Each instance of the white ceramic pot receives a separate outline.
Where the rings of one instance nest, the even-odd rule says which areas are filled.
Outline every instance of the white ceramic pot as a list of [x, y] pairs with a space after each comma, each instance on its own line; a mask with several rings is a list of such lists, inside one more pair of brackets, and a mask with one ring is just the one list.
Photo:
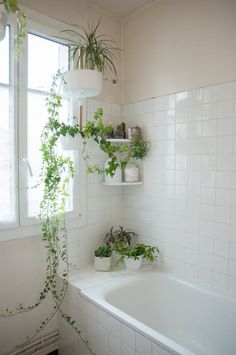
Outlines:
[[127, 164], [124, 170], [124, 181], [127, 182], [138, 182], [139, 180], [139, 170], [136, 164], [132, 162], [131, 162]]
[[75, 98], [91, 97], [99, 95], [101, 93], [102, 85], [102, 73], [96, 70], [82, 69], [75, 70], [71, 70], [64, 73], [64, 78], [62, 84], [64, 94], [68, 97], [71, 96]]
[[80, 141], [79, 136], [78, 134], [73, 137], [68, 134], [65, 136], [60, 136], [59, 139], [61, 146], [63, 150], [79, 150], [80, 148]]
[[111, 256], [109, 257], [96, 257], [95, 255], [94, 266], [97, 271], [110, 271], [111, 263]]
[[[122, 171], [120, 165], [116, 170], [114, 176], [112, 177], [109, 175], [105, 175], [105, 183], [108, 184], [118, 184], [122, 183]], [[108, 168], [109, 159], [107, 159], [105, 163], [104, 169]]]
[[124, 262], [125, 260], [125, 265], [127, 269], [127, 270], [132, 271], [138, 271], [140, 268], [142, 264], [143, 257], [141, 256], [139, 256], [139, 258], [135, 260], [136, 259], [125, 257]]
[[4, 39], [6, 30], [8, 16], [7, 13], [5, 6], [2, 4], [0, 4], [0, 41]]

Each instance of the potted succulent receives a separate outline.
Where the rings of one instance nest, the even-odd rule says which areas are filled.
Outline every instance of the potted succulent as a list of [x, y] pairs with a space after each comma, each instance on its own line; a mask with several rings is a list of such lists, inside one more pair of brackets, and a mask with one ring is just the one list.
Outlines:
[[142, 264], [143, 259], [145, 259], [148, 261], [152, 262], [157, 259], [157, 256], [160, 250], [156, 247], [143, 244], [138, 244], [134, 246], [125, 246], [122, 248], [117, 249], [117, 251], [120, 256], [120, 261], [124, 260], [126, 268], [131, 271], [135, 271], [139, 270]]
[[26, 15], [24, 12], [20, 11], [20, 8], [17, 2], [17, 0], [0, 0], [0, 41], [4, 39], [6, 30], [8, 15], [8, 14], [12, 13], [17, 15], [17, 20], [19, 28], [18, 33], [18, 34], [15, 39], [14, 44], [14, 48], [16, 55], [18, 55], [20, 51], [23, 42], [26, 34]]
[[94, 265], [96, 270], [99, 271], [110, 271], [111, 265], [111, 259], [112, 249], [108, 246], [99, 246], [95, 251], [95, 256]]
[[[76, 29], [63, 31], [68, 37], [66, 38], [67, 42], [69, 37], [69, 44], [71, 48], [72, 58], [74, 62], [74, 70], [71, 70], [64, 73], [64, 81], [63, 86], [65, 94], [69, 96], [70, 95], [77, 98], [96, 96], [101, 92], [102, 84], [102, 76], [106, 76], [109, 71], [116, 76], [117, 74], [116, 68], [114, 62], [113, 62], [119, 49], [113, 46], [113, 41], [108, 39], [104, 34], [97, 34], [101, 20], [101, 18], [95, 26], [96, 27], [91, 27], [87, 30], [78, 26], [74, 26]], [[116, 80], [111, 81], [116, 83]]]

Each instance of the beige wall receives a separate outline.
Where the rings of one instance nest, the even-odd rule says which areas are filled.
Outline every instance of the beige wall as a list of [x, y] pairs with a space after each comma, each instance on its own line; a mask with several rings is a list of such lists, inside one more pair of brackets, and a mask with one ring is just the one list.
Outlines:
[[232, 80], [236, 78], [236, 0], [160, 0], [124, 20], [123, 28], [124, 65], [122, 87], [124, 103], [163, 95], [188, 89], [201, 87]]
[[[102, 16], [102, 20], [100, 26], [100, 31], [105, 34], [111, 39], [115, 41], [116, 47], [121, 48], [121, 21], [115, 17], [106, 13], [103, 11], [83, 1], [77, 0], [67, 0], [66, 2], [63, 0], [33, 0], [19, 0], [20, 4], [45, 15], [68, 24], [75, 24], [87, 28], [88, 25], [95, 24]], [[121, 83], [120, 79], [121, 75], [120, 64], [120, 55], [115, 62], [118, 73], [118, 83], [115, 85], [108, 81], [104, 81], [102, 93], [97, 99], [107, 101], [110, 103], [120, 103], [121, 91]]]

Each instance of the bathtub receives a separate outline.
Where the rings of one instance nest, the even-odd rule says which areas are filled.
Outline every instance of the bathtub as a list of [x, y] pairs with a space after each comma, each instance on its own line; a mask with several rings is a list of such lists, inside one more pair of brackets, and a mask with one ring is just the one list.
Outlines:
[[81, 290], [81, 296], [126, 324], [160, 346], [171, 354], [192, 355], [236, 355], [236, 299], [227, 295], [218, 293], [206, 288], [193, 285], [152, 269], [136, 273], [127, 273], [105, 282]]

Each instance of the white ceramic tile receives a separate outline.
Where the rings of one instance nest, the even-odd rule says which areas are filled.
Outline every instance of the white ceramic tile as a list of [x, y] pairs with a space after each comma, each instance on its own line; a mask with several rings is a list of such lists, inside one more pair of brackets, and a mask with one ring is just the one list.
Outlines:
[[114, 336], [115, 335], [110, 334], [109, 337], [109, 350], [115, 355], [120, 355], [122, 354], [121, 339]]
[[122, 342], [126, 343], [128, 346], [134, 349], [135, 349], [135, 331], [131, 328], [124, 324], [122, 324]]
[[218, 100], [225, 100], [234, 99], [235, 97], [235, 90], [236, 92], [235, 86], [235, 82], [227, 82], [229, 83], [225, 83], [216, 86], [216, 90], [217, 94], [216, 93], [217, 99]]
[[236, 260], [236, 243], [233, 243], [233, 242], [229, 244], [229, 255], [230, 259]]
[[216, 289], [216, 290], [225, 291], [227, 288], [227, 277], [224, 275], [220, 273], [217, 273], [213, 272], [212, 275], [212, 287]]
[[200, 251], [211, 254], [213, 250], [213, 239], [208, 237], [200, 236], [200, 243], [199, 245]]
[[158, 345], [154, 343], [152, 343], [152, 355], [169, 355], [170, 353], [166, 350]]
[[216, 102], [212, 102], [214, 103], [207, 103], [202, 105], [202, 119], [205, 120], [216, 119]]
[[126, 345], [127, 344], [122, 343], [122, 355], [135, 355], [135, 350]]
[[223, 119], [217, 119], [217, 135], [220, 136], [228, 136], [232, 135], [233, 129], [233, 122], [232, 118], [225, 118]]
[[223, 257], [214, 255], [213, 258], [212, 269], [215, 273], [216, 272], [224, 274], [228, 274], [228, 268], [229, 270], [228, 263], [228, 259]]
[[151, 355], [152, 353], [152, 346], [151, 341], [142, 335], [136, 332], [136, 348], [135, 346], [136, 351], [142, 355]]
[[232, 295], [236, 295], [236, 278], [230, 277], [228, 279], [228, 290]]
[[218, 137], [217, 138], [216, 145], [218, 155], [219, 154], [228, 154], [233, 152], [233, 141], [232, 136], [220, 136]]
[[198, 279], [200, 283], [205, 284], [203, 285], [211, 286], [212, 282], [212, 272], [209, 270], [201, 268], [199, 268], [198, 271]]
[[233, 155], [231, 154], [219, 154], [217, 157], [217, 170], [220, 171], [231, 171], [232, 169], [233, 159]]
[[107, 330], [106, 330], [102, 327], [98, 325], [97, 326], [97, 332], [96, 337], [97, 335], [97, 339], [104, 347], [108, 348], [109, 340], [109, 334]]
[[214, 227], [214, 237], [218, 239], [228, 241], [230, 237], [230, 225], [228, 224], [223, 223], [215, 222]]
[[236, 260], [229, 260], [229, 274], [231, 277], [235, 277], [236, 279]]
[[228, 100], [224, 101], [221, 101], [217, 102], [217, 118], [225, 118], [234, 116], [235, 111], [234, 108], [234, 101], [232, 100]]
[[208, 253], [202, 252], [200, 252], [199, 255], [199, 266], [202, 268], [211, 270], [212, 266], [212, 255]]
[[212, 120], [212, 119], [210, 120], [206, 120], [202, 122], [202, 136], [206, 136], [208, 137], [215, 136], [216, 134], [217, 125], [216, 124], [216, 120]]
[[121, 322], [115, 318], [109, 315], [108, 316], [108, 328], [110, 332], [114, 335], [119, 338], [121, 338]]
[[228, 258], [229, 254], [229, 243], [227, 241], [217, 240], [219, 239], [214, 239], [214, 244], [213, 253], [216, 255], [221, 256], [227, 258]]
[[200, 235], [209, 237], [213, 237], [214, 225], [215, 224], [211, 221], [204, 220], [200, 220]]

